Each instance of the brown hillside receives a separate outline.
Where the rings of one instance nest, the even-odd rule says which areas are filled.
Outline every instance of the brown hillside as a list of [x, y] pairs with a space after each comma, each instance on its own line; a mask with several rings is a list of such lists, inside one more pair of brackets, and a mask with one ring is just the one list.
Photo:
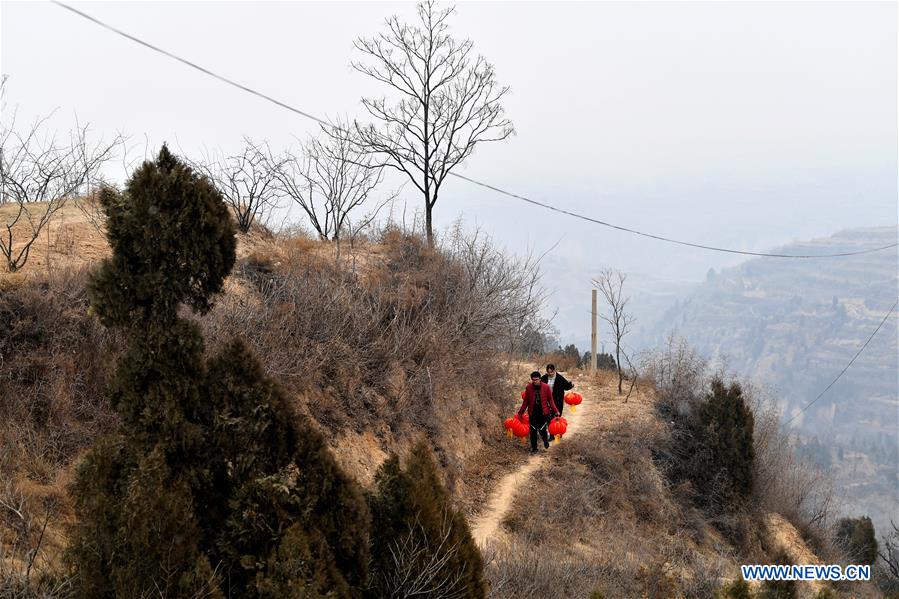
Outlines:
[[[500, 423], [519, 406], [518, 391], [535, 365], [503, 357], [467, 318], [479, 311], [472, 298], [460, 299], [466, 286], [465, 272], [455, 260], [427, 248], [421, 241], [393, 231], [352, 245], [256, 233], [239, 237], [238, 262], [213, 310], [199, 319], [210, 352], [236, 335], [246, 339], [295, 403], [306, 424], [323, 431], [340, 463], [364, 485], [370, 485], [376, 469], [390, 452], [404, 453], [422, 436], [430, 441], [456, 504], [463, 508], [485, 556], [492, 597], [588, 597], [596, 590], [606, 597], [712, 597], [722, 584], [737, 577], [739, 563], [764, 563], [783, 550], [796, 564], [820, 561], [794, 525], [776, 512], [741, 513], [744, 539], [728, 538], [667, 481], [652, 452], [668, 432], [654, 409], [655, 388], [641, 380], [627, 404], [622, 401], [609, 374], [592, 375], [573, 369], [567, 373], [585, 397], [564, 440], [535, 457], [504, 436]], [[36, 573], [56, 568], [73, 515], [67, 488], [80, 455], [117, 422], [104, 397], [104, 385], [122, 346], [89, 312], [85, 290], [86, 270], [107, 254], [106, 239], [74, 202], [60, 212], [19, 273], [0, 273], [0, 412], [8, 416], [0, 421], [0, 576], [26, 571], [31, 556]], [[866, 584], [836, 590], [854, 597], [876, 596]], [[820, 586], [804, 585], [799, 596], [813, 596]]]
[[[74, 270], [90, 267], [108, 255], [109, 249], [102, 226], [102, 217], [94, 199], [80, 198], [65, 203], [52, 217], [32, 246], [26, 263], [15, 276], [4, 271], [0, 273], [0, 281], [13, 279], [17, 280], [32, 274], [44, 274], [53, 269]], [[262, 248], [273, 248], [272, 237], [254, 230], [249, 234], [240, 236], [238, 240], [238, 258], [243, 257]], [[12, 228], [14, 255], [32, 238], [32, 227], [23, 215]], [[6, 224], [12, 222], [19, 209], [18, 203], [0, 204], [0, 223], [5, 234]], [[37, 202], [25, 206], [36, 220], [46, 211], [46, 203]]]
[[[482, 510], [473, 517], [473, 534], [487, 557], [493, 597], [512, 598], [530, 596], [675, 598], [713, 597], [739, 576], [741, 563], [774, 563], [775, 556], [783, 552], [793, 564], [833, 563], [818, 558], [793, 525], [778, 513], [749, 510], [734, 516], [745, 520], [743, 539], [729, 538], [671, 488], [651, 452], [668, 432], [654, 409], [655, 392], [650, 384], [638, 385], [627, 404], [617, 394], [617, 379], [610, 372], [592, 376], [576, 370], [568, 374], [585, 398], [577, 413], [569, 416], [572, 432], [549, 450], [506, 469]], [[814, 598], [824, 591], [847, 597], [879, 597], [873, 585], [856, 583], [845, 588], [816, 582], [797, 584], [797, 597]], [[753, 592], [768, 598], [765, 591], [759, 583], [752, 583]], [[511, 452], [519, 449], [509, 440]]]
[[[465, 285], [465, 273], [449, 259], [428, 249], [420, 241], [395, 233], [350, 247], [293, 236], [282, 240], [266, 234], [239, 235], [238, 262], [212, 312], [199, 319], [210, 352], [237, 335], [247, 340], [273, 376], [293, 398], [306, 425], [323, 431], [342, 466], [366, 485], [389, 451], [405, 452], [419, 437], [430, 438], [454, 496], [466, 494], [462, 463], [481, 449], [500, 440], [475, 433], [490, 428], [500, 417], [499, 398], [510, 393], [500, 357], [481, 338], [474, 325], [460, 326], [466, 314], [477, 314], [477, 304], [456, 302], [456, 290]], [[104, 398], [104, 385], [123, 345], [90, 314], [85, 287], [87, 271], [109, 252], [102, 234], [73, 201], [57, 214], [18, 273], [0, 273], [0, 412], [8, 416], [0, 421], [0, 502], [18, 507], [0, 513], [4, 563], [18, 563], [40, 542], [40, 559], [54, 562], [63, 544], [65, 525], [72, 513], [66, 486], [80, 454], [117, 421]]]

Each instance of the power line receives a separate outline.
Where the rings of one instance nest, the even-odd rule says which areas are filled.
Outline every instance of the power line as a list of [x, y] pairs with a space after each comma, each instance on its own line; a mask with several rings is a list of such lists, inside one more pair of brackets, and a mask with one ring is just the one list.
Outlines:
[[201, 66], [147, 42], [116, 28], [58, 0], [50, 0], [51, 2], [80, 16], [104, 28], [143, 46], [186, 65], [216, 79], [277, 105], [283, 108], [327, 126], [333, 126], [326, 121], [278, 100], [272, 97], [213, 72]]
[[694, 243], [656, 235], [617, 225], [540, 202], [455, 173], [450, 172], [450, 174], [471, 183], [534, 205], [559, 213], [614, 229], [657, 240], [697, 248], [721, 252], [753, 256], [784, 258], [825, 258], [851, 256], [875, 252], [895, 247], [899, 244], [895, 243], [879, 247], [851, 252], [813, 255], [801, 255], [755, 252], [731, 249]]
[[[690, 242], [652, 234], [611, 223], [553, 206], [450, 171], [448, 174], [457, 178], [512, 198], [558, 213], [613, 229], [656, 240], [695, 248], [718, 252], [751, 256], [796, 259], [830, 258], [851, 256], [877, 252], [899, 246], [899, 243], [850, 252], [812, 255], [800, 255], [745, 251]], [[49, 0], [54, 4], [88, 20], [97, 25], [218, 80], [327, 127], [340, 130], [340, 128], [327, 121], [221, 75], [127, 33], [58, 0]]]
[[[689, 242], [652, 234], [607, 222], [550, 205], [450, 171], [451, 176], [515, 199], [555, 212], [613, 229], [656, 240], [691, 247], [713, 251], [751, 256], [798, 259], [826, 258], [852, 256], [871, 253], [897, 247], [897, 243], [852, 252], [812, 255], [799, 255], [745, 251]], [[51, 0], [51, 2], [108, 30], [225, 83], [270, 102], [278, 106], [330, 128], [338, 128], [327, 121], [221, 75], [118, 29], [58, 0]], [[898, 299], [873, 332], [848, 363], [831, 383], [789, 420], [784, 424], [788, 425], [820, 399], [842, 376], [853, 364], [895, 310], [899, 301]]]
[[829, 385], [819, 393], [817, 397], [804, 406], [801, 410], [786, 422], [785, 426], [789, 424], [808, 409], [824, 395], [841, 377], [851, 366], [867, 346], [895, 310], [899, 302], [898, 298], [889, 311], [884, 317], [877, 327], [849, 362]]

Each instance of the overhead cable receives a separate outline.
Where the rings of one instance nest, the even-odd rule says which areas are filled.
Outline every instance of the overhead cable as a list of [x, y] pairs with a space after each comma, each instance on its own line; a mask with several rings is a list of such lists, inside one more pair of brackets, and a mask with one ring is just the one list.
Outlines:
[[[448, 174], [462, 180], [512, 198], [558, 213], [620, 231], [664, 242], [711, 251], [749, 256], [794, 259], [836, 258], [866, 254], [881, 251], [899, 246], [897, 243], [855, 251], [823, 254], [787, 254], [771, 252], [754, 252], [691, 242], [649, 233], [615, 224], [544, 203], [450, 171]], [[181, 63], [218, 80], [327, 127], [340, 131], [341, 129], [328, 121], [219, 74], [110, 25], [59, 0], [49, 0], [54, 4], [90, 21], [95, 24], [136, 43]]]

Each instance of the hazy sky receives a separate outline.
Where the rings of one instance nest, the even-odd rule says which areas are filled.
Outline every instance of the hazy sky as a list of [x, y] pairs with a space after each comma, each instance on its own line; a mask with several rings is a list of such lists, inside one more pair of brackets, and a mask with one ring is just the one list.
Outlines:
[[[527, 196], [619, 224], [690, 241], [761, 251], [797, 239], [825, 236], [846, 227], [891, 224], [897, 222], [897, 19], [895, 3], [723, 3], [502, 3], [460, 3], [451, 24], [455, 35], [468, 38], [495, 65], [499, 81], [513, 89], [504, 105], [518, 132], [507, 142], [483, 145], [460, 172]], [[280, 146], [317, 129], [314, 123], [229, 87], [100, 28], [48, 2], [2, 2], [2, 72], [9, 75], [5, 107], [18, 106], [21, 120], [56, 109], [57, 126], [68, 127], [75, 113], [99, 132], [126, 131], [140, 147], [146, 135], [153, 150], [164, 140], [188, 153], [204, 147], [234, 149], [244, 133]], [[413, 3], [348, 3], [135, 2], [74, 4], [80, 9], [144, 39], [313, 114], [361, 116], [359, 98], [384, 91], [350, 68], [355, 37], [377, 33], [389, 14], [414, 17]], [[604, 264], [630, 271], [635, 292], [661, 281], [700, 280], [710, 266], [732, 265], [740, 259], [642, 239], [547, 212], [451, 179], [436, 209], [438, 227], [461, 216], [469, 226], [480, 226], [511, 251], [543, 251], [562, 240], [546, 261], [563, 336], [585, 339], [590, 276]], [[405, 191], [411, 209], [419, 204], [409, 185]]]

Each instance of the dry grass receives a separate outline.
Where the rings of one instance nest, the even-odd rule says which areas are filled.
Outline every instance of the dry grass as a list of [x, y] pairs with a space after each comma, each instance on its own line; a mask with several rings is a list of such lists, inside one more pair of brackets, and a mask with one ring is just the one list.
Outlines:
[[[105, 237], [102, 214], [95, 198], [84, 197], [66, 201], [45, 226], [31, 249], [27, 262], [20, 270], [13, 274], [0, 270], [0, 290], [34, 276], [50, 276], [54, 273], [68, 270], [77, 271], [90, 268], [109, 254], [109, 247]], [[248, 234], [239, 236], [237, 252], [239, 257], [244, 257], [256, 251], [275, 252], [278, 245], [274, 236], [262, 227], [254, 227]], [[26, 218], [21, 218], [13, 228], [13, 248], [17, 251], [31, 235], [31, 230]], [[18, 208], [18, 203], [0, 204], [0, 226], [10, 220]], [[36, 202], [26, 205], [35, 215], [40, 215], [46, 207], [46, 203]]]
[[[85, 199], [67, 201], [63, 205], [43, 229], [32, 247], [26, 264], [14, 275], [7, 274], [4, 267], [0, 280], [5, 279], [8, 284], [11, 279], [20, 280], [34, 274], [46, 274], [54, 270], [67, 269], [76, 269], [96, 263], [108, 254], [108, 246], [102, 232], [91, 223], [90, 212], [90, 201]], [[23, 217], [12, 229], [14, 254], [31, 238], [32, 232], [27, 219]], [[16, 203], [0, 204], [0, 225], [11, 221], [19, 207]], [[47, 207], [43, 202], [25, 205], [37, 218]]]
[[116, 418], [103, 399], [103, 386], [116, 353], [113, 337], [87, 314], [88, 301], [84, 292], [85, 271], [52, 271], [48, 275], [28, 277], [0, 292], [0, 412], [7, 416], [0, 420], [0, 564], [0, 578], [12, 584], [17, 580], [31, 582], [15, 591], [7, 590], [12, 596], [30, 589], [55, 588], [56, 583], [43, 579], [58, 567], [58, 559], [65, 542], [65, 523], [71, 520], [72, 510], [67, 488], [77, 457], [101, 434], [114, 426]]
[[[639, 388], [626, 405], [614, 390], [618, 380], [609, 373], [599, 373], [595, 384], [584, 392], [599, 411], [597, 425], [552, 448], [551, 465], [540, 470], [524, 493], [518, 494], [512, 514], [504, 522], [512, 539], [507, 548], [493, 547], [488, 571], [495, 597], [516, 597], [547, 592], [569, 596], [587, 597], [596, 590], [608, 597], [635, 596], [661, 597], [710, 595], [727, 560], [724, 546], [712, 528], [694, 512], [679, 505], [650, 454], [664, 428], [653, 416], [648, 390]], [[536, 562], [527, 555], [539, 554]]]
[[[775, 556], [783, 553], [791, 563], [815, 563], [823, 560], [785, 517], [759, 509], [729, 513], [727, 523], [714, 519], [693, 506], [689, 494], [671, 485], [654, 454], [668, 434], [667, 425], [657, 414], [654, 388], [648, 383], [641, 384], [626, 405], [615, 392], [616, 378], [610, 373], [601, 373], [592, 385], [578, 385], [600, 413], [593, 428], [585, 429], [551, 449], [548, 462], [516, 497], [513, 508], [503, 519], [505, 543], [492, 543], [487, 549], [487, 573], [492, 586], [491, 597], [555, 596], [588, 597], [595, 592], [604, 597], [690, 598], [715, 596], [724, 584], [737, 578], [741, 563], [772, 563]], [[876, 596], [872, 585], [855, 583], [828, 588], [837, 596], [860, 597]], [[798, 586], [799, 597], [811, 597], [827, 586], [803, 583]]]
[[[489, 273], [473, 270], [479, 262], [477, 247], [457, 247], [435, 252], [396, 231], [340, 246], [295, 235], [279, 238], [260, 231], [239, 239], [239, 262], [213, 312], [200, 319], [211, 351], [234, 335], [247, 337], [271, 373], [292, 395], [310, 424], [325, 431], [341, 463], [365, 485], [389, 450], [402, 452], [423, 435], [430, 439], [451, 490], [466, 512], [473, 514], [499, 476], [522, 462], [526, 454], [510, 450], [499, 424], [517, 402], [516, 386], [532, 366], [501, 358], [508, 331], [507, 306], [494, 310], [471, 280], [485, 278], [515, 288], [521, 281], [509, 276], [510, 262]], [[821, 505], [817, 483], [800, 464], [788, 461], [782, 444], [770, 443], [758, 473], [772, 484], [759, 485], [759, 511], [714, 523], [690, 505], [687, 492], [670, 486], [653, 453], [668, 431], [655, 409], [653, 388], [643, 382], [626, 405], [615, 392], [612, 373], [601, 373], [587, 385], [600, 410], [595, 426], [553, 448], [551, 465], [539, 471], [503, 523], [513, 546], [491, 548], [486, 557], [494, 597], [588, 596], [596, 590], [608, 597], [708, 597], [723, 580], [734, 577], [740, 559], [760, 560], [782, 546], [761, 524], [772, 521], [798, 557], [828, 556], [825, 539], [802, 545], [798, 541], [813, 538]], [[27, 266], [15, 275], [0, 274], [0, 412], [10, 417], [0, 420], [0, 597], [64, 596], [66, 580], [55, 575], [72, 512], [66, 488], [79, 454], [117, 421], [103, 398], [104, 383], [120, 349], [117, 339], [88, 314], [84, 268], [106, 254], [105, 240], [75, 205], [50, 230], [50, 243], [36, 246]], [[798, 526], [764, 517], [778, 511]], [[772, 431], [770, 418], [757, 431]], [[858, 597], [869, 592], [856, 586]]]
[[[430, 439], [450, 489], [459, 497], [468, 489], [461, 475], [464, 463], [490, 446], [490, 440], [482, 444], [477, 431], [492, 430], [500, 420], [503, 398], [512, 397], [503, 362], [496, 350], [508, 330], [509, 305], [492, 306], [491, 293], [518, 301], [509, 290], [530, 274], [505, 263], [491, 262], [493, 289], [472, 280], [480, 274], [469, 270], [479, 256], [454, 248], [432, 251], [416, 239], [389, 230], [379, 238], [339, 245], [296, 236], [276, 237], [260, 231], [239, 238], [238, 263], [213, 311], [200, 319], [210, 352], [235, 335], [247, 338], [269, 371], [295, 400], [307, 424], [325, 431], [340, 462], [365, 485], [390, 450], [402, 453], [423, 435]], [[87, 267], [108, 252], [100, 231], [71, 203], [48, 230], [51, 234], [71, 230], [72, 247], [57, 244], [35, 249], [27, 266], [15, 275], [0, 272], [0, 412], [10, 417], [0, 420], [0, 493], [17, 511], [0, 504], [0, 580], [20, 586], [26, 577], [33, 592], [37, 578], [53, 573], [65, 542], [65, 527], [73, 516], [66, 487], [79, 454], [117, 422], [104, 397], [104, 388], [122, 345], [89, 314], [85, 287]]]
[[495, 351], [500, 326], [473, 318], [484, 314], [483, 301], [469, 292], [470, 280], [458, 258], [429, 249], [417, 239], [390, 232], [378, 243], [366, 242], [337, 252], [335, 245], [294, 238], [279, 244], [273, 254], [258, 250], [241, 260], [225, 294], [212, 312], [200, 320], [211, 349], [236, 335], [247, 339], [269, 370], [297, 398], [301, 409], [337, 442], [338, 458], [361, 480], [369, 480], [373, 463], [356, 457], [364, 448], [377, 455], [388, 449], [404, 448], [422, 433], [432, 440], [451, 489], [456, 484], [462, 461], [482, 448], [474, 431], [492, 428], [500, 419], [501, 398], [510, 396], [503, 366]]

